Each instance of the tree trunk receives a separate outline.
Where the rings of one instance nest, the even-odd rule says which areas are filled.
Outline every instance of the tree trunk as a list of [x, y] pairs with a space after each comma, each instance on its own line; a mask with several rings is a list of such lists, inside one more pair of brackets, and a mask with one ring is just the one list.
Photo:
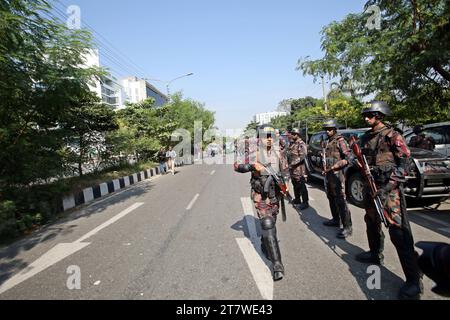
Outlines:
[[83, 161], [83, 147], [84, 149], [83, 143], [83, 139], [82, 135], [80, 135], [79, 142], [79, 155], [78, 166], [79, 176], [82, 177], [83, 175], [83, 171], [82, 167]]

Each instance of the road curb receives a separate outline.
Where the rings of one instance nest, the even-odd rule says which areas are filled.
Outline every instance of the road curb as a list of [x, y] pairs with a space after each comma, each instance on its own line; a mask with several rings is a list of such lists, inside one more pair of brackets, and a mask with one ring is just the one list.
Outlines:
[[[62, 198], [61, 201], [58, 212], [59, 213], [72, 209], [114, 193], [138, 182], [149, 179], [159, 174], [159, 167], [155, 167], [149, 169], [116, 179], [109, 181], [84, 189], [80, 192], [68, 195]], [[183, 159], [182, 161], [175, 163], [175, 167], [179, 167], [192, 164], [191, 162], [185, 162]]]

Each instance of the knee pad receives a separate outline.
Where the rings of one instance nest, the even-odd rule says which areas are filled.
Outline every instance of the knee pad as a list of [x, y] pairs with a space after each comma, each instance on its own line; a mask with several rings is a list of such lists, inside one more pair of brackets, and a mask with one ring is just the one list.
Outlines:
[[265, 216], [265, 217], [261, 219], [261, 226], [263, 230], [269, 230], [274, 228], [275, 226], [275, 221], [273, 217], [271, 216]]

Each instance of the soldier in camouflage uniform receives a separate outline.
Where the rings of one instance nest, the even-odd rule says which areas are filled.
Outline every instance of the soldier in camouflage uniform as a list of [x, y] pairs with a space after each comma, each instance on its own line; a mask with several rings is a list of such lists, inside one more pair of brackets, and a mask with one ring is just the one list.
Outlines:
[[[306, 177], [307, 175], [306, 170], [305, 161], [307, 154], [307, 147], [304, 141], [301, 139], [299, 129], [293, 129], [290, 134], [291, 137], [288, 149], [288, 159], [290, 175], [294, 189], [295, 199], [293, 202], [294, 205], [300, 205], [299, 208], [301, 210], [307, 209], [309, 206], [308, 200], [309, 202], [308, 191], [306, 185]], [[300, 197], [302, 198], [303, 202], [301, 201]]]
[[423, 132], [423, 127], [419, 125], [413, 128], [413, 131], [415, 135], [411, 139], [408, 146], [411, 147], [429, 150], [434, 150], [435, 148], [435, 140], [431, 137], [427, 137]]
[[348, 164], [348, 160], [351, 153], [348, 144], [342, 135], [337, 133], [337, 123], [335, 120], [331, 120], [324, 123], [323, 128], [327, 132], [328, 140], [324, 149], [325, 154], [324, 154], [326, 166], [321, 174], [325, 176], [326, 186], [326, 191], [332, 215], [332, 219], [323, 223], [325, 224], [323, 225], [340, 227], [340, 220], [342, 222], [343, 227], [336, 237], [345, 239], [352, 234], [352, 227], [351, 214], [346, 202], [345, 189], [345, 182], [344, 169]]
[[[390, 225], [389, 230], [390, 238], [397, 251], [403, 271], [406, 277], [406, 281], [399, 291], [399, 299], [419, 299], [423, 289], [417, 258], [417, 254], [414, 249], [414, 242], [406, 211], [406, 205], [403, 190], [403, 184], [405, 180], [410, 152], [402, 135], [390, 127], [386, 126], [383, 122], [385, 116], [390, 116], [391, 112], [387, 104], [382, 101], [373, 101], [370, 107], [363, 110], [362, 114], [366, 122], [372, 129], [366, 132], [361, 138], [359, 142], [362, 152], [365, 156], [379, 190], [378, 194], [382, 200], [386, 209], [394, 221], [398, 221], [400, 225]], [[383, 264], [384, 233], [372, 199], [366, 190], [366, 211], [365, 220], [370, 251], [361, 253], [356, 256], [357, 260], [368, 263]]]
[[261, 224], [262, 234], [262, 241], [261, 246], [264, 254], [270, 259], [273, 264], [273, 278], [275, 281], [280, 280], [284, 277], [284, 267], [281, 260], [281, 256], [277, 237], [276, 226], [276, 221], [279, 211], [281, 195], [274, 182], [263, 166], [271, 165], [274, 170], [284, 175], [287, 175], [287, 160], [285, 154], [280, 150], [279, 145], [275, 140], [275, 129], [268, 125], [263, 125], [257, 130], [258, 134], [259, 142], [257, 146], [257, 150], [249, 150], [249, 161], [243, 164], [235, 163], [234, 168], [235, 172], [244, 173], [251, 172], [251, 195]]

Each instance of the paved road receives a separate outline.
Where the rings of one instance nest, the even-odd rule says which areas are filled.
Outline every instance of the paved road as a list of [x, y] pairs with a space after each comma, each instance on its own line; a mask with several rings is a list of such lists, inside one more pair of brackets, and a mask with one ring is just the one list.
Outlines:
[[[231, 165], [193, 165], [180, 168], [175, 176], [169, 175], [142, 182], [119, 193], [71, 213], [58, 223], [50, 226], [8, 247], [0, 249], [0, 299], [185, 299], [212, 300], [232, 299], [243, 300], [276, 299], [395, 299], [403, 274], [393, 246], [387, 237], [385, 255], [386, 266], [381, 268], [381, 290], [367, 288], [367, 266], [354, 261], [353, 256], [367, 247], [362, 209], [351, 206], [354, 225], [354, 235], [346, 241], [335, 238], [336, 230], [325, 227], [321, 223], [330, 216], [328, 202], [319, 184], [310, 184], [311, 208], [301, 212], [287, 206], [288, 222], [278, 221], [278, 231], [286, 276], [281, 282], [272, 283], [268, 261], [261, 257], [258, 229], [249, 197], [249, 175], [234, 173]], [[416, 241], [425, 240], [450, 242], [450, 205], [446, 204], [438, 210], [409, 210]], [[432, 281], [426, 278], [424, 299], [444, 299], [431, 292]], [[81, 289], [68, 290], [68, 286], [76, 287], [79, 273]]]

